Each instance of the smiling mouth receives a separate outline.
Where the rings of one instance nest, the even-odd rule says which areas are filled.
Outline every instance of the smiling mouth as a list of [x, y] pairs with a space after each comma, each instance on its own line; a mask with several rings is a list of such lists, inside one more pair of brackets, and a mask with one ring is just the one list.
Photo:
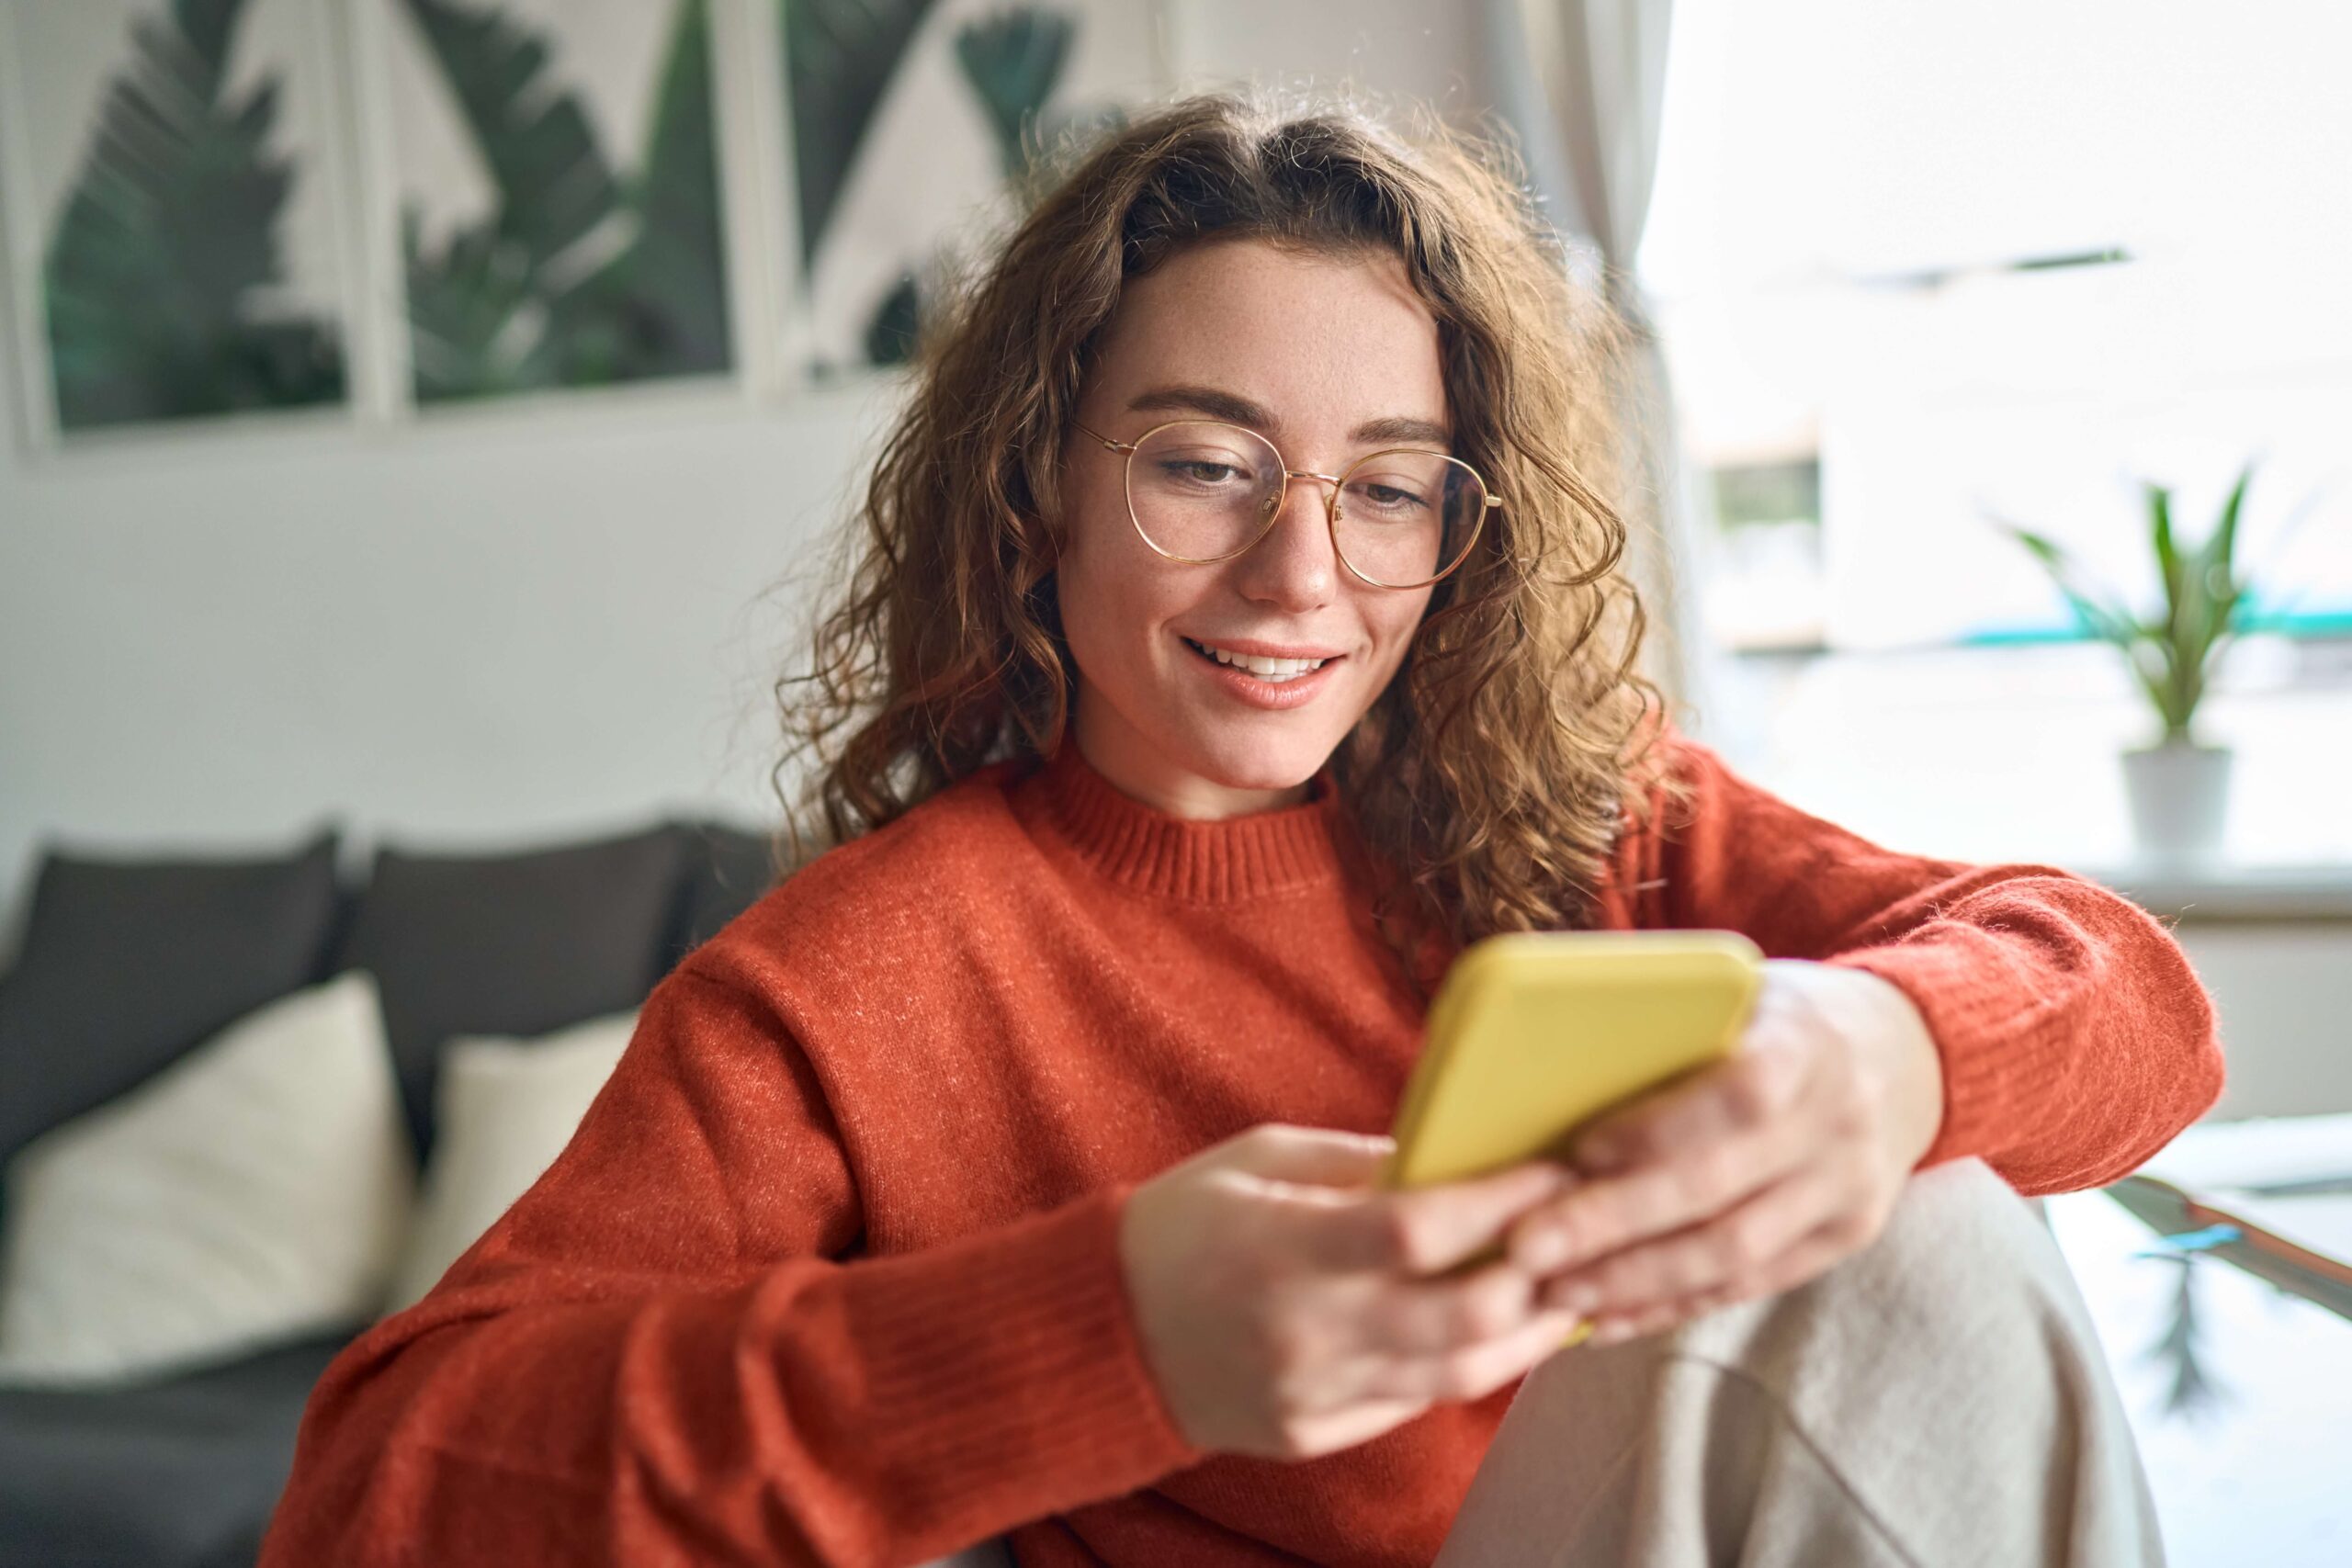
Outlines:
[[1184, 637], [1182, 641], [1204, 660], [1242, 673], [1270, 684], [1286, 683], [1333, 662], [1336, 659], [1295, 660], [1271, 659], [1223, 652]]

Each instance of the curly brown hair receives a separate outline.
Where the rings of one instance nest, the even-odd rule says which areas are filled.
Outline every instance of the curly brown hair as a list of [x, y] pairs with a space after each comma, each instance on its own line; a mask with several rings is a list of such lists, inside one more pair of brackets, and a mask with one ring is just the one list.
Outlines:
[[[983, 270], [925, 323], [911, 388], [868, 479], [842, 592], [815, 624], [813, 670], [775, 683], [790, 747], [774, 774], [786, 808], [786, 864], [885, 823], [995, 760], [1051, 755], [1069, 720], [1075, 671], [1060, 626], [1053, 580], [1063, 525], [1056, 478], [1092, 352], [1125, 284], [1194, 242], [1246, 238], [1339, 258], [1391, 252], [1436, 320], [1458, 455], [1483, 473], [1504, 503], [1464, 565], [1438, 585], [1398, 674], [1332, 756], [1333, 775], [1367, 852], [1382, 927], [1402, 951], [1415, 922], [1458, 945], [1496, 931], [1582, 927], [1621, 830], [1682, 786], [1651, 758], [1669, 725], [1664, 694], [1634, 668], [1645, 620], [1635, 587], [1619, 569], [1627, 527], [1605, 495], [1618, 471], [1624, 325], [1602, 299], [1573, 279], [1564, 246], [1527, 194], [1518, 161], [1504, 140], [1452, 129], [1419, 108], [1404, 136], [1353, 102], [1290, 109], [1265, 95], [1187, 96], [1131, 120], [1060, 165]], [[804, 755], [812, 785], [797, 807], [782, 781]], [[812, 841], [801, 818], [820, 810], [826, 832]]]

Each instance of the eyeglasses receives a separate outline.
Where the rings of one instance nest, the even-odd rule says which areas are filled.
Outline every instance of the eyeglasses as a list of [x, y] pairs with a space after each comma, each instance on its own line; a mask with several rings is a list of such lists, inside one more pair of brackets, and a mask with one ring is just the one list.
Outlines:
[[1235, 558], [1262, 540], [1283, 508], [1290, 479], [1313, 479], [1333, 487], [1325, 507], [1336, 553], [1352, 574], [1373, 587], [1400, 589], [1423, 588], [1447, 576], [1465, 559], [1490, 510], [1500, 505], [1474, 468], [1445, 454], [1409, 448], [1383, 449], [1360, 457], [1338, 476], [1291, 469], [1269, 439], [1246, 427], [1204, 420], [1179, 420], [1154, 426], [1132, 443], [1115, 441], [1079, 423], [1077, 428], [1112, 452], [1125, 455], [1125, 488], [1131, 520], [1147, 545], [1169, 560], [1208, 565]]

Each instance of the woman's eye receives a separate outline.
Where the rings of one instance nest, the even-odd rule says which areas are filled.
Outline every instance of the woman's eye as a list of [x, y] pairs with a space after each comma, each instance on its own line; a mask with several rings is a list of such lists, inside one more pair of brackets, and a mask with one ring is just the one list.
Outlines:
[[1204, 484], [1221, 484], [1239, 471], [1234, 465], [1206, 460], [1171, 460], [1161, 464], [1162, 470], [1176, 478]]
[[1360, 486], [1360, 491], [1370, 503], [1385, 510], [1408, 510], [1422, 507], [1425, 503], [1418, 492], [1405, 488], [1367, 480]]

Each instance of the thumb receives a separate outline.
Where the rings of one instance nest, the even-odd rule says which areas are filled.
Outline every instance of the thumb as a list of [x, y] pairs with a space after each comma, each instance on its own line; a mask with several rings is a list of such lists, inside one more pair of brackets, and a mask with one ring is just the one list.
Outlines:
[[1220, 1168], [1251, 1175], [1271, 1181], [1302, 1184], [1312, 1187], [1351, 1188], [1372, 1186], [1377, 1179], [1383, 1164], [1396, 1147], [1392, 1137], [1383, 1135], [1265, 1122], [1234, 1137], [1214, 1151], [1213, 1163]]

